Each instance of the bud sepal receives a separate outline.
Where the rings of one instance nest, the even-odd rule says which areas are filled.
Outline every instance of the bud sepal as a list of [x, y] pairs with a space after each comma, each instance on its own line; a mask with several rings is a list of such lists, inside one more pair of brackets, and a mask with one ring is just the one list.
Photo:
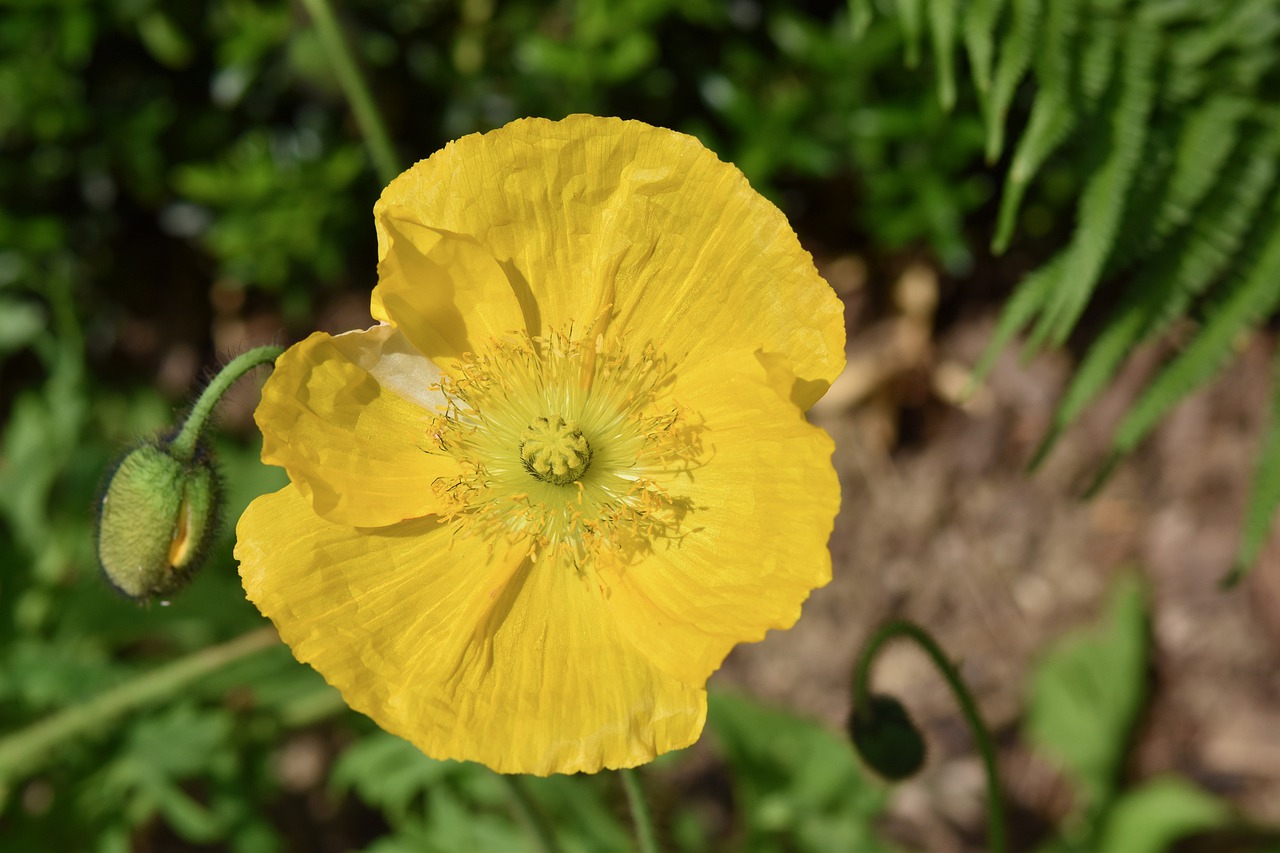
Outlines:
[[174, 452], [172, 438], [163, 438], [138, 444], [123, 454], [108, 475], [97, 506], [96, 550], [103, 575], [114, 589], [130, 599], [145, 601], [175, 594], [189, 583], [205, 560], [221, 522], [222, 487], [210, 449], [206, 442], [199, 442], [186, 460]]

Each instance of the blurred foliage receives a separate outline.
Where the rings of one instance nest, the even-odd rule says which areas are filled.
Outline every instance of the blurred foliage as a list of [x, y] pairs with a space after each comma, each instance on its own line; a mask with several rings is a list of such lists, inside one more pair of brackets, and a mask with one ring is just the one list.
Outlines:
[[[1122, 771], [1136, 723], [1147, 698], [1148, 630], [1145, 592], [1137, 578], [1128, 574], [1119, 576], [1111, 591], [1109, 610], [1099, 625], [1058, 641], [1041, 659], [1031, 680], [1031, 693], [1025, 723], [1028, 740], [1054, 759], [1076, 790], [1072, 812], [1064, 823], [1063, 834], [1042, 848], [1047, 853], [1160, 853], [1191, 833], [1220, 830], [1236, 823], [1227, 804], [1186, 781], [1170, 776], [1154, 779], [1132, 788], [1125, 787]], [[1236, 850], [1275, 850], [1274, 839], [1260, 837]]]
[[[224, 530], [208, 569], [181, 598], [146, 611], [112, 596], [95, 576], [90, 517], [100, 476], [123, 445], [167, 428], [195, 369], [174, 372], [184, 353], [199, 366], [218, 360], [217, 324], [266, 316], [272, 329], [309, 330], [342, 293], [367, 294], [374, 275], [370, 210], [379, 190], [321, 45], [296, 4], [281, 0], [9, 0], [0, 4], [0, 652], [0, 739], [177, 659], [261, 625], [232, 571], [231, 529]], [[981, 159], [1007, 122], [1037, 121], [1041, 74], [1069, 63], [1064, 90], [1075, 115], [1019, 204], [1006, 200], [1004, 219], [1039, 237], [1065, 231], [1074, 195], [1125, 206], [1115, 226], [1086, 228], [1093, 266], [1184, 294], [1172, 314], [1144, 290], [1133, 290], [1116, 356], [1181, 312], [1221, 303], [1250, 322], [1267, 313], [1231, 294], [1258, 291], [1253, 255], [1274, 260], [1261, 230], [1273, 224], [1275, 113], [1255, 98], [1274, 78], [1272, 3], [1245, 2], [1234, 19], [1213, 6], [1165, 1], [1152, 6], [1182, 15], [1130, 34], [1118, 0], [1102, 16], [1054, 18], [1084, 4], [1050, 3], [1054, 50], [1040, 56], [1038, 3], [973, 2], [1002, 37], [983, 47], [983, 29], [945, 0], [902, 2], [902, 18], [868, 14], [873, 4], [776, 0], [511, 0], [362, 0], [338, 11], [406, 164], [456, 137], [525, 115], [616, 114], [695, 133], [794, 216], [878, 252], [925, 249], [957, 276], [973, 267], [973, 213], [991, 212], [995, 182]], [[353, 714], [321, 679], [279, 647], [228, 667], [160, 708], [101, 723], [88, 737], [61, 745], [36, 773], [0, 776], [0, 837], [6, 850], [413, 850], [527, 847], [511, 790], [479, 767], [432, 761]], [[816, 725], [724, 695], [713, 700], [709, 719], [732, 784], [730, 829], [705, 812], [715, 798], [654, 797], [672, 849], [693, 851], [731, 841], [749, 850], [882, 849], [873, 831], [886, 794], [862, 775], [847, 745]], [[1116, 691], [1095, 732], [1096, 802], [1111, 802], [1135, 699], [1122, 687], [1143, 647], [1116, 627], [1121, 656], [1105, 665], [1066, 654], [1037, 684], [1071, 708], [1075, 681]], [[558, 778], [518, 782], [568, 850], [621, 849], [627, 821], [609, 779]], [[1160, 783], [1114, 801], [1099, 829], [1117, 851], [1151, 825], [1208, 826], [1219, 805], [1179, 782]], [[259, 464], [257, 444], [235, 428], [217, 443], [233, 520], [254, 496], [281, 486], [282, 473]], [[991, 89], [957, 85], [950, 65], [958, 32], [975, 67], [993, 67]], [[933, 68], [941, 98], [901, 61], [905, 55]], [[1063, 724], [1038, 716], [1035, 730], [1050, 747]], [[1116, 161], [1087, 141], [1114, 137], [1124, 143]], [[1271, 464], [1261, 493], [1280, 495], [1280, 463]], [[1165, 69], [1154, 92], [1133, 83], [1150, 67]], [[683, 771], [684, 755], [652, 767], [654, 778]], [[1107, 174], [1123, 203], [1105, 197], [1093, 174]], [[1151, 115], [1154, 127], [1135, 141], [1134, 115]], [[1263, 529], [1271, 513], [1260, 498], [1250, 530]], [[1148, 212], [1161, 211], [1155, 232], [1139, 230]], [[1213, 339], [1229, 342], [1237, 327], [1218, 324]], [[1195, 15], [1215, 23], [1195, 41]], [[1090, 296], [1073, 291], [1066, 319]]]
[[[1179, 321], [1195, 321], [1187, 338], [1115, 428], [1112, 449], [1098, 482], [1148, 435], [1177, 402], [1218, 374], [1244, 335], [1276, 317], [1280, 305], [1280, 11], [1280, 0], [1201, 3], [1182, 0], [928, 0], [922, 17], [920, 0], [895, 0], [887, 5], [908, 34], [907, 59], [916, 60], [926, 31], [936, 60], [938, 97], [948, 107], [957, 99], [953, 67], [962, 46], [986, 130], [988, 160], [1003, 155], [1008, 126], [1023, 125], [1007, 167], [994, 241], [997, 252], [1008, 247], [1020, 221], [1023, 197], [1033, 182], [1069, 174], [1077, 201], [1074, 230], [1064, 248], [1023, 280], [1009, 302], [978, 374], [983, 374], [1015, 333], [1030, 329], [1029, 351], [1067, 342], [1092, 304], [1101, 304], [1102, 318], [1037, 456], [1041, 457], [1109, 383], [1136, 346], [1163, 339]], [[1253, 564], [1280, 508], [1280, 423], [1273, 418], [1247, 516], [1235, 575]], [[850, 0], [862, 21], [872, 16], [872, 0]], [[1030, 103], [1025, 118], [1010, 113], [1019, 96]], [[1280, 408], [1279, 383], [1272, 392]]]

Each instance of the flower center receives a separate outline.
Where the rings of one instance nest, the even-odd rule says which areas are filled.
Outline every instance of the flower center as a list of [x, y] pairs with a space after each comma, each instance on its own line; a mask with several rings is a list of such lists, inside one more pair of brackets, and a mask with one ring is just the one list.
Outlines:
[[567, 421], [559, 414], [546, 417], [538, 417], [522, 432], [519, 453], [525, 468], [532, 476], [555, 485], [565, 486], [577, 481], [586, 473], [592, 459], [592, 450], [576, 421]]

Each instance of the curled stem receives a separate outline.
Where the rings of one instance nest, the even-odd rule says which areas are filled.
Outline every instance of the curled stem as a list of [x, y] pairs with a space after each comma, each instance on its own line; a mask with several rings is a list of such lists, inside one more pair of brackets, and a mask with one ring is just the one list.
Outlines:
[[208, 675], [236, 661], [280, 644], [275, 628], [265, 626], [222, 644], [206, 648], [129, 681], [80, 704], [69, 707], [0, 740], [0, 791], [9, 783], [36, 770], [48, 760], [58, 745], [105, 727], [128, 712], [179, 693]]
[[200, 395], [178, 434], [169, 445], [169, 451], [177, 458], [188, 463], [194, 454], [205, 425], [220, 399], [238, 379], [251, 369], [266, 363], [273, 362], [284, 350], [279, 346], [262, 346], [243, 353], [230, 361], [213, 379]]
[[301, 0], [315, 27], [322, 46], [331, 61], [339, 83], [349, 103], [378, 176], [384, 185], [390, 182], [401, 170], [385, 125], [375, 105], [368, 86], [360, 72], [348, 45], [339, 28], [329, 0]]
[[[872, 695], [869, 686], [871, 666], [880, 650], [891, 640], [902, 638], [911, 640], [926, 653], [951, 688], [971, 731], [985, 767], [987, 794], [988, 849], [995, 853], [1006, 851], [1003, 808], [996, 762], [996, 752], [990, 733], [978, 712], [977, 705], [954, 665], [931, 635], [924, 628], [905, 620], [894, 620], [885, 624], [874, 633], [864, 648], [854, 670], [853, 691], [854, 714], [852, 724], [853, 729], [873, 730], [875, 725], [873, 715], [890, 703], [900, 708], [894, 699]], [[855, 736], [855, 744], [866, 759], [863, 745]], [[895, 724], [905, 721], [904, 717], [890, 721]]]
[[638, 776], [634, 770], [625, 768], [618, 771], [624, 788], [631, 813], [638, 847], [641, 853], [659, 853], [651, 813], [639, 782]]

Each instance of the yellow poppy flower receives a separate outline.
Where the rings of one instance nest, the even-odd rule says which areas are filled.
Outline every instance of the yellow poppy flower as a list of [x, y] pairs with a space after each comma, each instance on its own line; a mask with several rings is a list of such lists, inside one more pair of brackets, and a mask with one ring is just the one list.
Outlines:
[[634, 122], [575, 115], [559, 122], [530, 119], [456, 141], [391, 182], [374, 208], [380, 259], [371, 310], [381, 326], [336, 336], [316, 333], [280, 357], [257, 412], [267, 462], [285, 467], [292, 484], [253, 503], [239, 522], [236, 554], [247, 595], [276, 625], [298, 659], [314, 666], [357, 709], [434, 757], [475, 760], [501, 772], [564, 773], [633, 766], [697, 740], [705, 720], [705, 682], [735, 644], [793, 625], [809, 592], [830, 580], [828, 539], [840, 497], [828, 437], [802, 417], [843, 367], [843, 310], [780, 212], [692, 137]]

